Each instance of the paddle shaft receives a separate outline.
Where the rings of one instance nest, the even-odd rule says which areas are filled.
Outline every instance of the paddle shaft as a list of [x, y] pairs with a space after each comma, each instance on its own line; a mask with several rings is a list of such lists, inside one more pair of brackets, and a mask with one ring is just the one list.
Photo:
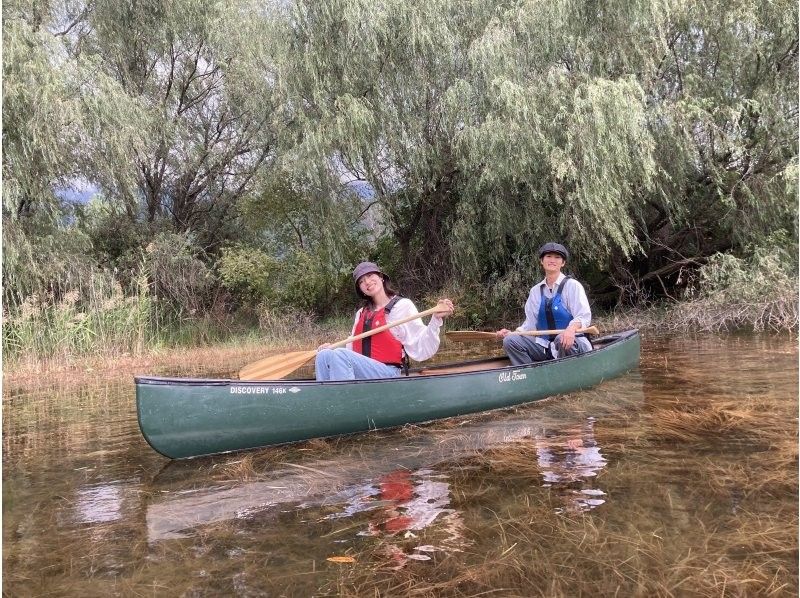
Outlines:
[[[280, 379], [294, 371], [316, 357], [319, 349], [272, 356], [246, 366], [240, 370], [239, 375], [241, 380], [268, 379]], [[439, 306], [392, 322], [379, 327], [331, 344], [326, 348], [336, 348], [405, 323], [440, 311]]]
[[[462, 342], [489, 340], [501, 340], [495, 332], [473, 331], [450, 331], [445, 334], [449, 339]], [[527, 336], [533, 336], [554, 335], [562, 333], [567, 329], [559, 329], [557, 330], [510, 331], [508, 334]], [[599, 331], [594, 325], [576, 330], [576, 334], [598, 335]]]
[[[559, 334], [567, 331], [567, 329], [562, 329], [558, 330], [543, 330], [521, 331], [511, 331], [509, 334], [528, 336], [538, 336]], [[577, 334], [586, 334], [595, 335], [599, 333], [598, 329], [593, 326], [578, 329], [574, 332]]]
[[336, 348], [344, 346], [349, 343], [371, 336], [407, 322], [433, 314], [441, 309], [437, 307], [429, 309], [396, 321], [391, 322], [379, 327], [331, 344], [326, 348]]

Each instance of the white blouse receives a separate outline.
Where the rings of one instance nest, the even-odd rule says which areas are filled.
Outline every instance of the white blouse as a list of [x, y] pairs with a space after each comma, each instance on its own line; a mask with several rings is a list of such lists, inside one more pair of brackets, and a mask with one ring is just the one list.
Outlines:
[[[438, 315], [434, 314], [427, 325], [423, 323], [421, 318], [413, 320], [394, 327], [389, 330], [396, 339], [401, 342], [407, 355], [414, 361], [424, 361], [433, 357], [438, 350], [440, 343], [439, 332], [443, 321]], [[391, 309], [387, 318], [387, 323], [403, 319], [419, 312], [413, 302], [406, 298], [400, 298]], [[353, 328], [351, 335], [354, 335], [363, 307], [356, 312]], [[347, 343], [347, 348], [352, 350], [352, 343]]]

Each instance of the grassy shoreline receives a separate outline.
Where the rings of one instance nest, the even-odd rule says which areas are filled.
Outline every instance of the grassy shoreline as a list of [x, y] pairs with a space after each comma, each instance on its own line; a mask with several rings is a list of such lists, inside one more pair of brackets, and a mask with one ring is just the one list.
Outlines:
[[101, 376], [110, 381], [131, 377], [138, 374], [201, 376], [200, 370], [209, 370], [208, 366], [197, 366], [201, 364], [216, 363], [215, 371], [238, 370], [237, 363], [244, 364], [279, 351], [279, 348], [265, 348], [262, 344], [254, 343], [240, 346], [215, 346], [151, 350], [139, 355], [122, 354], [107, 356], [94, 355], [68, 358], [26, 359], [3, 365], [3, 386], [79, 385]]
[[303, 330], [292, 336], [283, 331], [273, 336], [264, 333], [262, 338], [252, 334], [200, 346], [180, 346], [151, 348], [135, 353], [121, 351], [84, 355], [60, 355], [55, 357], [41, 358], [30, 356], [14, 360], [5, 360], [3, 366], [3, 387], [68, 386], [85, 384], [101, 375], [108, 381], [115, 381], [139, 374], [174, 376], [203, 377], [235, 376], [239, 369], [248, 363], [279, 352], [313, 348], [323, 343], [344, 338], [349, 334], [349, 328], [341, 326], [341, 322], [336, 321], [322, 325], [310, 330]]
[[[87, 353], [62, 352], [54, 356], [41, 356], [32, 351], [11, 359], [4, 354], [3, 383], [6, 387], [85, 384], [101, 374], [107, 381], [129, 378], [137, 374], [174, 375], [193, 377], [233, 377], [243, 365], [279, 352], [314, 348], [320, 344], [344, 338], [349, 334], [351, 321], [347, 317], [317, 322], [305, 315], [291, 314], [286, 319], [272, 318], [250, 332], [238, 334], [206, 329], [206, 334], [194, 337], [197, 342], [170, 346], [145, 347], [134, 352], [116, 347], [98, 347]], [[604, 333], [636, 327], [646, 333], [671, 334], [701, 333], [724, 334], [746, 331], [777, 334], [797, 334], [797, 312], [795, 303], [793, 312], [773, 325], [760, 326], [734, 325], [723, 319], [710, 320], [704, 323], [690, 319], [684, 306], [621, 310], [612, 314], [600, 314], [592, 321]], [[446, 323], [445, 329], [471, 328], [454, 318]], [[196, 330], [201, 327], [194, 323], [190, 326]], [[480, 326], [489, 331], [493, 326]]]

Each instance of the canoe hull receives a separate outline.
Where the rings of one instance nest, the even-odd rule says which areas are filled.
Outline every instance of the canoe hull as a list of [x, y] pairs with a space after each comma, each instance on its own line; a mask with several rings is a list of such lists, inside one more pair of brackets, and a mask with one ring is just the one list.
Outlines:
[[[351, 382], [209, 380], [144, 377], [136, 377], [137, 411], [141, 431], [152, 448], [170, 459], [180, 459], [399, 426], [512, 406], [592, 386], [637, 367], [639, 361], [640, 337], [636, 330], [618, 335], [604, 347], [582, 355], [520, 367], [513, 366], [462, 373], [446, 373], [385, 380], [367, 380]], [[426, 372], [437, 374], [437, 367]]]

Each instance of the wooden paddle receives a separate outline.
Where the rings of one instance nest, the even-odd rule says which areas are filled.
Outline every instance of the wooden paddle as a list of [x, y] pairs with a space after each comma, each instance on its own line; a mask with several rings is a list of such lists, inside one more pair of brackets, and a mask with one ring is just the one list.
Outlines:
[[[299, 368], [315, 357], [318, 353], [318, 349], [302, 351], [281, 354], [265, 358], [245, 366], [239, 371], [239, 380], [277, 380], [282, 378]], [[443, 310], [438, 306], [399, 320], [391, 322], [363, 333], [331, 344], [328, 348], [337, 348], [352, 342], [381, 332], [410, 321], [430, 315]]]
[[[497, 337], [495, 332], [469, 331], [450, 331], [445, 333], [448, 339], [458, 342], [482, 341], [491, 340], [501, 340]], [[558, 330], [544, 330], [522, 331], [512, 331], [508, 334], [527, 336], [534, 336], [551, 335], [563, 333], [566, 329]], [[600, 331], [594, 326], [578, 329], [575, 334], [580, 334], [597, 335]]]

